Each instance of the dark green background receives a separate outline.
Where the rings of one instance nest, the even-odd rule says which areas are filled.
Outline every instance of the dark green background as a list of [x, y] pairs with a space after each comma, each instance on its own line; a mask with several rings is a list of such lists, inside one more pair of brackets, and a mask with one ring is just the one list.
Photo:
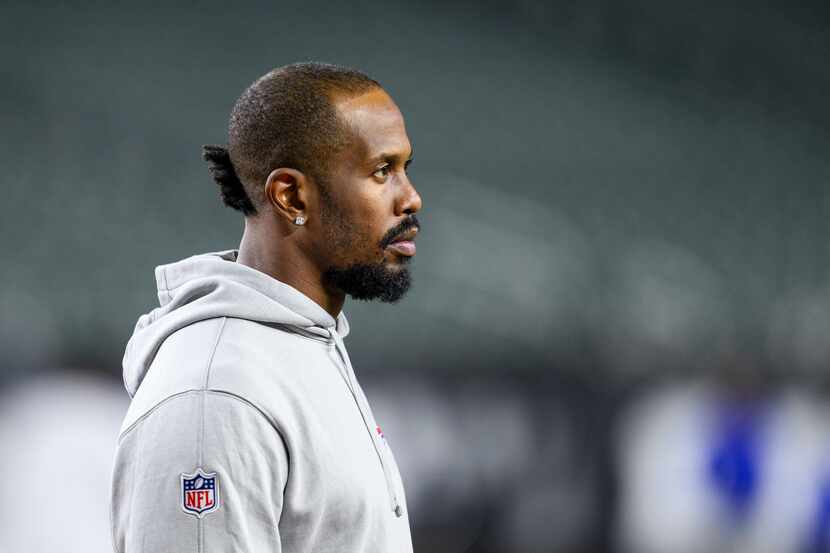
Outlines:
[[[399, 306], [350, 305], [353, 356], [365, 370], [539, 369], [558, 359], [584, 359], [586, 350], [603, 369], [649, 364], [608, 344], [698, 352], [700, 343], [743, 343], [768, 351], [770, 325], [800, 318], [798, 307], [828, 286], [828, 125], [830, 121], [827, 14], [821, 3], [796, 8], [785, 2], [687, 3], [644, 2], [517, 2], [261, 3], [125, 4], [5, 4], [0, 18], [3, 215], [0, 224], [0, 364], [6, 375], [47, 365], [93, 366], [117, 374], [122, 350], [137, 315], [155, 303], [152, 267], [193, 254], [237, 246], [242, 224], [238, 214], [222, 206], [199, 154], [201, 144], [224, 142], [227, 116], [236, 96], [255, 78], [276, 65], [310, 59], [355, 65], [381, 81], [401, 106], [417, 153], [413, 177], [425, 202], [413, 293]], [[793, 338], [788, 333], [774, 349], [786, 358]]]

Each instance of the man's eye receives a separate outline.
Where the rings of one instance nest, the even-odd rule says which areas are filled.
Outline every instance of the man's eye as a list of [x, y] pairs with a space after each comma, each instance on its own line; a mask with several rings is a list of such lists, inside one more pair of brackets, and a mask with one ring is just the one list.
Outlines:
[[385, 179], [389, 174], [391, 169], [389, 165], [384, 165], [384, 166], [377, 169], [373, 174], [376, 177], [381, 179]]

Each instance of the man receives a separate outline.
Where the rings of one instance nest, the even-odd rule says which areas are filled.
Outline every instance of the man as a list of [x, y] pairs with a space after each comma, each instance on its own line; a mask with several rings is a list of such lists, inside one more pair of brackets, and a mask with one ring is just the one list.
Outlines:
[[245, 214], [245, 228], [239, 249], [203, 254], [155, 268], [160, 306], [140, 318], [123, 359], [125, 386], [133, 399], [119, 437], [112, 487], [113, 544], [117, 553], [333, 552], [387, 553], [412, 551], [404, 491], [395, 460], [355, 376], [343, 341], [349, 326], [341, 310], [347, 294], [358, 299], [398, 300], [410, 285], [407, 264], [414, 254], [421, 200], [406, 173], [413, 154], [399, 109], [379, 84], [360, 72], [326, 64], [308, 63], [280, 67], [257, 80], [239, 98], [230, 117], [228, 149], [206, 145], [204, 154], [226, 204]]

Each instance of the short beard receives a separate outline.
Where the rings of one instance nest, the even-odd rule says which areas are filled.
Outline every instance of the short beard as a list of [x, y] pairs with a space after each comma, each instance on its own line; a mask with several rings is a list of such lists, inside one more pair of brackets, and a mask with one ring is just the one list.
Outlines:
[[[408, 268], [402, 267], [392, 271], [382, 262], [377, 264], [353, 264], [343, 268], [330, 267], [323, 274], [323, 281], [325, 285], [342, 291], [357, 300], [379, 300], [386, 303], [394, 303], [401, 299], [411, 286], [411, 276]], [[403, 258], [402, 263], [408, 262], [410, 258]]]
[[[364, 301], [377, 300], [387, 303], [394, 303], [400, 300], [410, 288], [412, 279], [409, 270], [404, 265], [410, 262], [412, 258], [403, 256], [398, 267], [391, 270], [382, 259], [379, 263], [355, 263], [342, 267], [330, 266], [322, 273], [322, 281], [325, 287], [341, 291], [355, 299]], [[354, 244], [348, 240], [353, 233], [353, 226], [343, 219], [341, 212], [337, 209], [328, 192], [328, 182], [321, 180], [320, 192], [322, 199], [322, 219], [327, 222], [329, 242], [340, 250], [350, 250]], [[388, 231], [379, 244], [382, 251], [402, 234], [413, 227], [420, 228], [420, 223], [415, 215], [411, 214], [407, 219]]]

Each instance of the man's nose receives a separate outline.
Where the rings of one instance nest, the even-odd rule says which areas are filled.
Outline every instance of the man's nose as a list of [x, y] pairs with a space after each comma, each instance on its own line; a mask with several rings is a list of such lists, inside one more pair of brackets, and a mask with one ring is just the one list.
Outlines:
[[403, 183], [401, 200], [398, 205], [398, 215], [406, 214], [408, 215], [413, 214], [421, 210], [422, 206], [422, 201], [420, 196], [411, 182], [407, 177], [404, 184]]

